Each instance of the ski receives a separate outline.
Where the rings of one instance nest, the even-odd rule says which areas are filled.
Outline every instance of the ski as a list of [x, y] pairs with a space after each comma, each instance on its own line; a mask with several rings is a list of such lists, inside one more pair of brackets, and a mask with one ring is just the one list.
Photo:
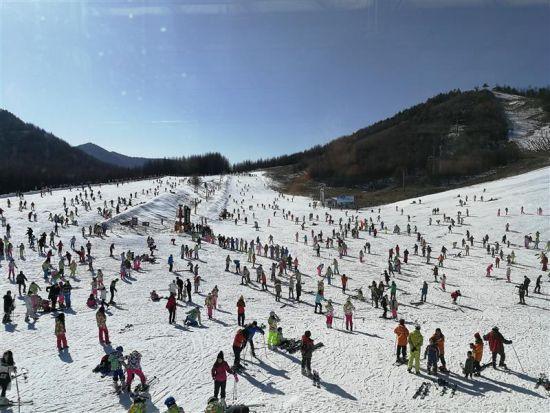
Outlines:
[[33, 405], [33, 400], [26, 400], [14, 401], [8, 400], [4, 403], [0, 404], [0, 408], [16, 406], [27, 405]]
[[426, 381], [426, 386], [424, 388], [420, 397], [422, 399], [423, 399], [428, 395], [430, 386], [431, 386], [431, 383], [427, 382]]
[[427, 383], [426, 382], [422, 382], [422, 383], [418, 388], [415, 393], [412, 397], [414, 399], [415, 399], [422, 394], [423, 390]]

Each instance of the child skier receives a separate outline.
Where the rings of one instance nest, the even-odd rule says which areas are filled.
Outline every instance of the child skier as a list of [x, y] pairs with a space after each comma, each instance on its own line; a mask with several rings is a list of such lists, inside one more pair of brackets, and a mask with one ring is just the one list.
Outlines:
[[474, 369], [474, 357], [472, 351], [468, 351], [467, 354], [467, 358], [464, 365], [463, 372], [466, 379], [470, 378], [471, 379], [473, 375]]
[[440, 356], [439, 349], [434, 338], [432, 337], [429, 342], [429, 345], [425, 348], [424, 359], [428, 358], [427, 367], [428, 374], [438, 375], [437, 364], [439, 356]]

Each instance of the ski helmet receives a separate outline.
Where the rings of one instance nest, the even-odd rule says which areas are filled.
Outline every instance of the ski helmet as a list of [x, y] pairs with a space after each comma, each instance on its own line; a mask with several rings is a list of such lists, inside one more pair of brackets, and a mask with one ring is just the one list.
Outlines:
[[164, 403], [167, 407], [174, 406], [172, 405], [176, 404], [176, 401], [174, 397], [171, 396], [167, 398]]

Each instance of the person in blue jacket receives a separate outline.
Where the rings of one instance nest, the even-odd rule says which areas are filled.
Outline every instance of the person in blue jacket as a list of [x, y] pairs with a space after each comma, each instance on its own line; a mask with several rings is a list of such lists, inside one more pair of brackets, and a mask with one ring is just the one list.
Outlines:
[[244, 328], [244, 332], [246, 339], [245, 343], [243, 346], [243, 352], [246, 345], [248, 343], [250, 343], [251, 353], [254, 358], [255, 356], [255, 352], [253, 340], [255, 333], [259, 332], [263, 335], [265, 335], [265, 333], [263, 329], [257, 326], [257, 321], [253, 321], [253, 322], [249, 324]]

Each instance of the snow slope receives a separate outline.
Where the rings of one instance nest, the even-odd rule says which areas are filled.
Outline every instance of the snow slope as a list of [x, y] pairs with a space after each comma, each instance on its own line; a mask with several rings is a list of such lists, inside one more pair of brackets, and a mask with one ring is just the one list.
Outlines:
[[[398, 287], [399, 317], [405, 318], [411, 331], [415, 322], [421, 325], [425, 345], [437, 326], [446, 334], [446, 360], [452, 373], [444, 378], [458, 387], [454, 397], [440, 396], [434, 384], [425, 399], [411, 397], [423, 381], [434, 381], [422, 365], [421, 376], [409, 375], [404, 366], [395, 366], [395, 321], [380, 318], [382, 311], [356, 299], [356, 331], [351, 334], [342, 329], [342, 305], [346, 297], [339, 287], [339, 279], [325, 289], [325, 296], [335, 302], [334, 330], [326, 329], [324, 316], [312, 313], [317, 281], [314, 268], [320, 263], [330, 264], [337, 255], [337, 250], [321, 248], [321, 258], [316, 258], [311, 245], [311, 230], [328, 235], [355, 212], [310, 207], [310, 198], [281, 196], [269, 188], [269, 179], [262, 174], [204, 178], [219, 188], [207, 202], [203, 191], [196, 194], [185, 180], [170, 178], [99, 187], [105, 201], [138, 192], [137, 205], [107, 222], [111, 229], [105, 239], [91, 237], [94, 267], [103, 269], [106, 284], [119, 273], [118, 255], [123, 251], [147, 252], [145, 237], [152, 234], [157, 244], [161, 263], [144, 266], [143, 271], [127, 282], [119, 281], [117, 306], [109, 308], [108, 325], [114, 347], [124, 345], [126, 355], [134, 348], [142, 353], [144, 374], [161, 380], [151, 388], [152, 398], [147, 411], [164, 411], [163, 399], [172, 394], [187, 412], [202, 412], [214, 387], [209, 373], [218, 351], [223, 350], [228, 361], [232, 362], [232, 340], [237, 329], [235, 304], [241, 293], [247, 301], [247, 319], [265, 323], [271, 309], [278, 313], [286, 337], [300, 337], [306, 328], [312, 331], [313, 339], [326, 345], [314, 353], [312, 366], [320, 372], [322, 384], [319, 390], [300, 373], [300, 355], [266, 350], [261, 335], [255, 338], [259, 359], [250, 362], [236, 389], [239, 402], [263, 404], [256, 412], [295, 412], [336, 411], [341, 412], [441, 410], [538, 412], [547, 411], [549, 404], [544, 389], [533, 389], [540, 372], [549, 373], [550, 361], [548, 343], [550, 327], [549, 278], [544, 274], [542, 295], [530, 294], [526, 306], [517, 305], [517, 288], [505, 281], [505, 263], [495, 270], [494, 277], [485, 278], [485, 269], [492, 260], [481, 246], [481, 238], [487, 233], [492, 242], [501, 240], [506, 222], [510, 224], [511, 246], [505, 252], [515, 251], [517, 264], [512, 267], [512, 282], [520, 282], [526, 274], [533, 282], [541, 272], [535, 250], [523, 248], [523, 235], [540, 231], [543, 248], [550, 234], [549, 201], [550, 167], [514, 177], [423, 197], [421, 205], [410, 200], [358, 212], [360, 218], [372, 218], [378, 227], [377, 214], [390, 229], [398, 223], [404, 231], [408, 217], [432, 246], [434, 257], [444, 244], [450, 250], [443, 271], [447, 276], [447, 293], [433, 282], [432, 269], [421, 256], [411, 255], [416, 237], [382, 232], [375, 238], [362, 231], [359, 239], [346, 238], [350, 255], [340, 260], [340, 271], [350, 276], [349, 289], [366, 288], [373, 280], [380, 281], [389, 249], [397, 244], [411, 251], [410, 261], [395, 278]], [[72, 299], [74, 310], [66, 315], [69, 353], [59, 355], [55, 346], [53, 315], [42, 315], [35, 325], [24, 323], [24, 302], [19, 299], [12, 323], [0, 329], [0, 350], [13, 349], [17, 365], [29, 369], [29, 382], [20, 384], [24, 399], [34, 399], [34, 405], [21, 407], [21, 412], [126, 411], [131, 402], [127, 394], [114, 395], [109, 376], [103, 379], [90, 371], [110, 348], [99, 346], [94, 312], [84, 305], [90, 290], [91, 275], [85, 266], [79, 266]], [[204, 328], [184, 328], [185, 304], [178, 308], [176, 327], [168, 324], [164, 300], [157, 304], [147, 299], [152, 288], [166, 295], [169, 282], [175, 277], [167, 271], [166, 256], [174, 254], [177, 274], [188, 279], [187, 262], [179, 258], [180, 244], [194, 245], [188, 235], [176, 235], [176, 246], [170, 244], [176, 206], [198, 196], [201, 200], [192, 220], [206, 217], [216, 233], [264, 242], [271, 233], [276, 244], [288, 246], [292, 256], [298, 257], [305, 284], [301, 303], [284, 300], [276, 304], [270, 284], [268, 293], [262, 293], [258, 285], [240, 286], [240, 276], [224, 271], [226, 255], [246, 265], [246, 255], [204, 243], [200, 252], [201, 296], [193, 299], [202, 307], [205, 293], [218, 285], [220, 308], [209, 321], [202, 310]], [[510, 346], [506, 347], [510, 373], [486, 369], [481, 378], [466, 381], [459, 372], [475, 332], [486, 333], [496, 324], [504, 335], [513, 341], [522, 366]], [[34, 226], [36, 234], [53, 229], [47, 218], [50, 211], [61, 213], [63, 197], [72, 198], [80, 189], [55, 191], [52, 196], [26, 195], [25, 200], [37, 202], [38, 223], [27, 223], [27, 211], [18, 212], [15, 198], [10, 209], [2, 199], [0, 205], [12, 228], [12, 244], [26, 243], [26, 226]], [[27, 248], [25, 260], [15, 260], [20, 270], [44, 287], [40, 267], [43, 257]], [[476, 239], [469, 257], [456, 258], [451, 243], [462, 239], [468, 229]], [[449, 234], [446, 225], [435, 223], [445, 213], [455, 218], [458, 210], [465, 214], [468, 207], [469, 217]], [[99, 199], [88, 213], [79, 208], [80, 226], [102, 221], [95, 208], [104, 204]], [[242, 208], [240, 222], [216, 220], [222, 208]], [[74, 233], [78, 247], [86, 243], [77, 227], [59, 230], [65, 247]], [[118, 223], [132, 216], [152, 223], [150, 228], [127, 229]], [[0, 261], [0, 293], [17, 288], [6, 279], [7, 261]], [[305, 230], [282, 217], [282, 209], [306, 220]], [[428, 303], [416, 306], [423, 280], [429, 281]], [[367, 240], [372, 244], [372, 253], [360, 264], [357, 254]], [[458, 306], [451, 303], [449, 292], [459, 288], [463, 295]], [[457, 195], [470, 197], [467, 207], [459, 207]], [[337, 225], [329, 226], [324, 219], [326, 212], [332, 214]], [[233, 378], [228, 379], [228, 401], [233, 400]], [[263, 256], [256, 259], [268, 269], [272, 262]], [[509, 215], [497, 217], [497, 209], [509, 207]], [[108, 258], [109, 244], [115, 243], [115, 258]], [[283, 276], [283, 297], [287, 296], [287, 278]], [[432, 208], [440, 208], [440, 216], [431, 216]], [[544, 216], [534, 214], [539, 205], [544, 209]], [[259, 222], [260, 231], [253, 230], [254, 219]], [[484, 362], [491, 358], [486, 344]], [[308, 221], [310, 211], [320, 218]], [[273, 201], [280, 207], [274, 217]], [[153, 196], [153, 188], [158, 188], [160, 195]], [[521, 205], [528, 214], [519, 215]], [[15, 399], [15, 388], [7, 396]], [[307, 233], [309, 246], [302, 243]]]
[[544, 111], [539, 107], [533, 106], [530, 99], [522, 96], [493, 91], [494, 95], [503, 103], [505, 112], [511, 125], [509, 133], [509, 139], [517, 143], [521, 148], [528, 149], [536, 149], [536, 143], [543, 139], [547, 140], [550, 135], [550, 124], [543, 121], [544, 117]]

